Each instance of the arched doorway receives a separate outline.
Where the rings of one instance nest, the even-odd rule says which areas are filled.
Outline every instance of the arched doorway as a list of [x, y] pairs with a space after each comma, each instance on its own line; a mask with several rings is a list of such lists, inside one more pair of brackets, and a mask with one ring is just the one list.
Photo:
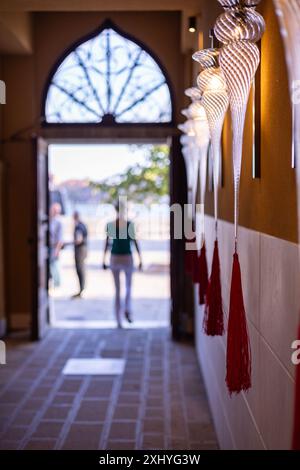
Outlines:
[[[71, 46], [56, 63], [50, 74], [44, 91], [42, 115], [44, 116], [43, 131], [44, 142], [38, 142], [38, 159], [36, 159], [38, 217], [36, 221], [36, 248], [37, 258], [34, 266], [36, 283], [39, 287], [34, 293], [34, 310], [32, 338], [42, 337], [47, 325], [49, 316], [48, 285], [49, 267], [45, 247], [49, 239], [47, 212], [49, 205], [48, 196], [43, 189], [47, 172], [47, 144], [61, 142], [108, 142], [161, 143], [171, 138], [173, 151], [179, 152], [177, 141], [177, 131], [174, 125], [174, 100], [169, 78], [163, 67], [146, 46], [124, 33], [110, 21], [106, 21], [99, 29]], [[174, 322], [174, 312], [180, 312], [175, 306], [177, 300], [172, 296], [172, 317], [173, 331], [178, 322]], [[173, 275], [172, 288], [176, 291], [175, 281]], [[171, 195], [174, 181], [171, 177]], [[173, 255], [173, 272], [175, 272], [174, 259]]]
[[169, 79], [156, 58], [146, 50], [145, 46], [139, 44], [134, 40], [120, 31], [114, 24], [107, 20], [102, 27], [87, 38], [83, 39], [69, 49], [54, 67], [46, 87], [43, 103], [43, 113], [47, 124], [83, 124], [98, 123], [102, 125], [135, 124], [153, 124], [172, 123], [173, 117], [172, 93]]

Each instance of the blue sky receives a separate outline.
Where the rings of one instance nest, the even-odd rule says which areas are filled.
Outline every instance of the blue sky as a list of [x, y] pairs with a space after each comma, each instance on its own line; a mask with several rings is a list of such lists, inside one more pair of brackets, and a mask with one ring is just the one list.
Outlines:
[[69, 179], [90, 179], [94, 181], [100, 181], [106, 178], [117, 174], [127, 169], [128, 167], [145, 161], [145, 151], [147, 146], [138, 147], [129, 145], [120, 144], [110, 145], [73, 145], [75, 144], [63, 145], [53, 144], [49, 146], [49, 173], [54, 175], [56, 184]]

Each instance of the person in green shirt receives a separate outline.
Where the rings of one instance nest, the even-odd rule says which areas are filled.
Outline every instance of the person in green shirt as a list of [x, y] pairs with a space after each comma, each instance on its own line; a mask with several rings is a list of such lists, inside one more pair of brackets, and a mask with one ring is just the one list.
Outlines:
[[142, 270], [142, 260], [139, 245], [135, 236], [135, 228], [133, 223], [127, 220], [124, 208], [117, 206], [115, 207], [116, 211], [116, 219], [113, 221], [107, 224], [106, 233], [106, 239], [103, 258], [103, 268], [107, 269], [106, 258], [106, 254], [109, 249], [111, 250], [110, 263], [110, 268], [112, 272], [115, 286], [115, 311], [117, 323], [119, 328], [122, 328], [121, 317], [120, 275], [121, 271], [124, 271], [126, 284], [125, 305], [124, 313], [126, 318], [129, 323], [132, 323], [131, 306], [131, 297], [132, 275], [134, 270], [134, 266], [132, 254], [132, 243], [134, 244], [139, 256], [139, 269]]

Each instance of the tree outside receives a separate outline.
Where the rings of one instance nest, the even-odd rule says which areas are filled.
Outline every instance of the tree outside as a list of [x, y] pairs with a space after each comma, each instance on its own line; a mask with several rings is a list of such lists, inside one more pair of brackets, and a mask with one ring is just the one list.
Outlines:
[[117, 200], [118, 196], [130, 196], [130, 202], [151, 204], [161, 202], [165, 202], [168, 197], [169, 191], [169, 147], [164, 145], [150, 147], [145, 149], [146, 154], [145, 163], [131, 166], [124, 172], [106, 179], [101, 182], [96, 182], [90, 181], [90, 187], [101, 194], [102, 203], [113, 203]]

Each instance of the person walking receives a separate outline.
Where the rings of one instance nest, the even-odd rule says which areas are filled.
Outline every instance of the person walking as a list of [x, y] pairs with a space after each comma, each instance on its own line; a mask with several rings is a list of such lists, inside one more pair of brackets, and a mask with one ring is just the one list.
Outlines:
[[87, 255], [87, 243], [88, 233], [87, 228], [80, 218], [79, 212], [75, 211], [73, 215], [74, 223], [74, 255], [76, 271], [79, 283], [79, 292], [71, 298], [80, 298], [84, 290], [85, 286], [86, 275], [85, 270], [85, 262]]
[[115, 207], [116, 211], [116, 219], [113, 221], [107, 224], [107, 235], [104, 249], [103, 262], [103, 268], [107, 269], [106, 260], [106, 254], [111, 244], [110, 268], [112, 272], [115, 286], [115, 312], [117, 323], [119, 328], [122, 328], [121, 315], [120, 273], [123, 271], [125, 274], [125, 281], [126, 287], [124, 313], [126, 320], [132, 324], [131, 299], [132, 276], [134, 268], [131, 245], [134, 243], [136, 249], [139, 257], [139, 269], [142, 269], [142, 261], [140, 249], [137, 241], [135, 237], [135, 230], [133, 222], [128, 221], [123, 207], [119, 205]]
[[60, 252], [63, 246], [63, 233], [62, 224], [59, 218], [61, 211], [61, 207], [59, 203], [53, 203], [50, 208], [49, 236], [50, 246], [50, 276], [53, 282], [53, 287], [59, 287], [61, 283], [60, 275], [59, 262], [59, 258]]

